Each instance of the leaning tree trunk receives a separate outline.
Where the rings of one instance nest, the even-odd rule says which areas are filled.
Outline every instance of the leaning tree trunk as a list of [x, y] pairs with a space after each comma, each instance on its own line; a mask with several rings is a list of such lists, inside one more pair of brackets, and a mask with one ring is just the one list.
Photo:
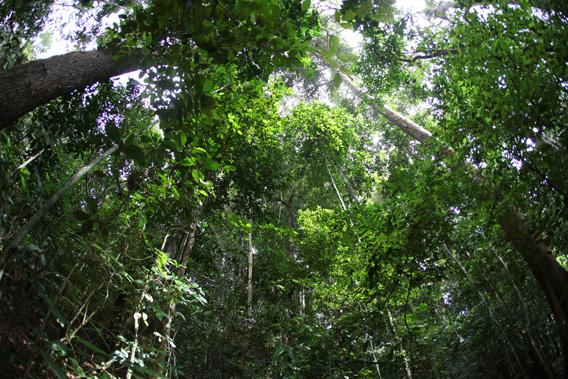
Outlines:
[[104, 81], [116, 76], [138, 69], [132, 57], [126, 61], [119, 63], [111, 56], [100, 50], [86, 52], [75, 52], [36, 61], [20, 65], [0, 73], [0, 131], [30, 111], [58, 97], [86, 87], [100, 81]]
[[[498, 222], [512, 244], [520, 253], [542, 290], [554, 314], [564, 355], [564, 374], [568, 376], [568, 272], [556, 259], [548, 247], [531, 229], [523, 214], [517, 210], [513, 204], [504, 204], [502, 213], [498, 215]], [[428, 139], [432, 137], [431, 133], [412, 121], [386, 106], [381, 107], [371, 101], [371, 107], [377, 112], [420, 143], [428, 143]], [[357, 97], [364, 101], [372, 100], [353, 84], [347, 76], [340, 73], [344, 82]], [[474, 184], [490, 186], [481, 177], [474, 178]], [[444, 150], [444, 154], [450, 156], [454, 153], [448, 148]], [[490, 200], [497, 201], [494, 195]]]

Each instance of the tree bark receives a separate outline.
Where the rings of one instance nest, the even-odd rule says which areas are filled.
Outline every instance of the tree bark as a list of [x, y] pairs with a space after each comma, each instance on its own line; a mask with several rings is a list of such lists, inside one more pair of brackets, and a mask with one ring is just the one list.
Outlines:
[[189, 226], [189, 231], [185, 247], [182, 256], [180, 263], [181, 267], [178, 273], [178, 277], [183, 277], [185, 274], [190, 255], [194, 245], [197, 225], [198, 212], [193, 212], [194, 216], [194, 220]]
[[[542, 290], [554, 314], [564, 355], [565, 375], [567, 374], [568, 364], [568, 272], [556, 259], [548, 247], [531, 229], [523, 214], [517, 210], [513, 204], [505, 204], [501, 213], [498, 218], [498, 222], [512, 244], [520, 253]], [[344, 82], [359, 99], [369, 102], [372, 108], [420, 143], [429, 143], [428, 139], [432, 137], [431, 133], [412, 121], [386, 106], [380, 107], [369, 97], [356, 87], [345, 74], [340, 73]], [[473, 183], [477, 185], [491, 185], [484, 182], [482, 178], [475, 177]], [[447, 156], [451, 156], [453, 152], [450, 148], [446, 148], [442, 153]], [[497, 202], [496, 197], [492, 196], [489, 200]]]
[[127, 60], [121, 63], [113, 59], [113, 57], [100, 50], [85, 52], [75, 52], [35, 61], [18, 66], [0, 73], [0, 130], [5, 128], [30, 111], [58, 97], [86, 87], [100, 81], [104, 81], [116, 76], [138, 69], [132, 56]]
[[[404, 348], [402, 338], [400, 338], [400, 354], [403, 358], [404, 365], [405, 369], [406, 379], [412, 379], [412, 375], [411, 364], [410, 360], [406, 351]], [[387, 308], [387, 312], [390, 325], [393, 332], [393, 337], [398, 340], [397, 333], [397, 332], [390, 309]]]
[[252, 277], [253, 273], [253, 252], [252, 237], [252, 233], [249, 232], [248, 235], [248, 285], [247, 292], [248, 290], [247, 307], [247, 315], [249, 319], [252, 318], [252, 313], [253, 291]]

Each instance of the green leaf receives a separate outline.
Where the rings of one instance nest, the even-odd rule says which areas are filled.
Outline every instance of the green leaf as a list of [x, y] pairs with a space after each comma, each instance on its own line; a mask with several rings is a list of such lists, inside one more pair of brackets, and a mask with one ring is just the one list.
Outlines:
[[277, 348], [272, 358], [272, 362], [275, 363], [280, 356], [286, 349], [281, 347], [279, 348]]
[[178, 151], [179, 149], [179, 147], [175, 141], [171, 140], [167, 141], [165, 141], [163, 142], [163, 146], [167, 149], [171, 151]]
[[338, 10], [337, 9], [334, 16], [335, 20], [335, 21], [339, 23], [340, 22], [342, 17], [342, 13]]
[[200, 175], [199, 171], [198, 171], [194, 169], [193, 171], [192, 169], [192, 176], [195, 182], [198, 183], [200, 182]]
[[195, 165], [195, 159], [193, 158], [183, 158], [179, 163], [180, 165], [185, 166], [191, 166]]
[[125, 147], [124, 151], [127, 156], [137, 162], [141, 162], [145, 160], [145, 155], [143, 151], [140, 147], [137, 146], [132, 144]]
[[348, 22], [354, 19], [357, 14], [352, 10], [348, 10], [343, 16], [343, 20]]
[[163, 272], [164, 270], [165, 265], [166, 267], [168, 257], [166, 253], [161, 251], [158, 251], [158, 255], [157, 260], [159, 269]]
[[342, 61], [347, 62], [354, 62], [358, 61], [359, 57], [358, 55], [350, 53], [339, 52], [337, 55], [337, 58]]
[[94, 221], [90, 219], [88, 220], [87, 220], [82, 223], [81, 232], [81, 233], [85, 235], [91, 232], [94, 226]]
[[96, 346], [85, 340], [78, 338], [77, 339], [77, 340], [87, 347], [94, 351], [98, 353], [107, 356], [105, 355], [109, 355]]
[[375, 14], [370, 14], [369, 17], [371, 19], [378, 22], [382, 22], [387, 20], [388, 18], [384, 16]]
[[105, 345], [109, 351], [110, 349], [110, 348], [106, 341], [106, 340], [101, 332], [101, 331], [97, 326], [92, 323], [92, 321], [89, 321], [89, 323], [93, 329], [94, 330], [95, 330], [98, 335], [105, 344]]
[[148, 374], [151, 376], [153, 376], [161, 378], [168, 379], [168, 377], [155, 371], [145, 368], [136, 365], [132, 365], [134, 369], [143, 373]]
[[359, 17], [363, 19], [364, 18], [371, 13], [372, 9], [373, 9], [373, 5], [372, 1], [368, 0], [366, 1], [361, 3], [360, 7], [359, 8]]
[[48, 365], [59, 379], [68, 379], [68, 377], [64, 371], [54, 362], [51, 359], [47, 353], [46, 353], [42, 350], [39, 351], [47, 363]]
[[146, 227], [147, 220], [145, 214], [141, 213], [138, 221], [139, 225], [139, 229], [142, 231], [144, 231]]
[[119, 129], [118, 129], [113, 121], [109, 122], [105, 125], [105, 130], [106, 134], [113, 142], [118, 143], [121, 141], [121, 133]]
[[92, 214], [96, 214], [96, 213], [98, 209], [98, 203], [96, 199], [91, 197], [88, 197], [86, 200], [88, 208], [89, 208]]
[[193, 153], [197, 153], [206, 154], [207, 156], [207, 151], [204, 149], [200, 147], [196, 147], [193, 149]]
[[217, 170], [220, 168], [220, 164], [216, 162], [210, 158], [207, 158], [203, 164], [204, 168], [211, 170]]
[[211, 91], [213, 87], [213, 82], [210, 80], [205, 81], [205, 82], [203, 86], [203, 91], [207, 93], [211, 92]]
[[308, 10], [311, 4], [311, 1], [309, 0], [305, 0], [302, 4], [302, 11], [305, 12]]
[[204, 95], [201, 99], [201, 104], [204, 109], [208, 111], [211, 111], [215, 109], [217, 105], [217, 103], [214, 97], [208, 95]]
[[79, 220], [83, 220], [82, 221], [90, 219], [91, 215], [81, 210], [77, 210], [73, 212], [74, 217]]
[[335, 53], [338, 50], [340, 42], [340, 38], [338, 36], [334, 35], [333, 35], [329, 37], [329, 47], [331, 51]]
[[343, 80], [340, 74], [336, 73], [335, 73], [333, 77], [333, 86], [338, 89], [343, 82]]

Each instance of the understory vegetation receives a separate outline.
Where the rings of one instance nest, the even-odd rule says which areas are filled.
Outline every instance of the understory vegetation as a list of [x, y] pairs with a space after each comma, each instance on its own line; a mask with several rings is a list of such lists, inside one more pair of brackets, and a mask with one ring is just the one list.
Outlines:
[[[345, 0], [339, 3], [292, 0], [133, 1], [35, 0], [0, 3], [0, 120], [0, 139], [0, 378], [557, 378], [566, 375], [568, 347], [568, 157], [567, 150], [568, 8], [560, 1], [429, 2], [421, 12], [401, 11], [393, 0]], [[37, 61], [36, 54], [48, 48], [58, 12], [75, 25], [66, 42], [80, 53]], [[32, 99], [42, 102], [30, 112], [18, 108]], [[135, 73], [129, 79], [113, 80], [116, 70]], [[91, 63], [93, 48], [110, 64]]]

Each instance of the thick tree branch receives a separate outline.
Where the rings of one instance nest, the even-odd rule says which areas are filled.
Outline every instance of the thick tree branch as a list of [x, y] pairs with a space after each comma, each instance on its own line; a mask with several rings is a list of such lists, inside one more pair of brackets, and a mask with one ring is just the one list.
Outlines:
[[450, 50], [439, 50], [431, 52], [423, 52], [405, 53], [409, 55], [421, 53], [425, 55], [417, 55], [415, 56], [411, 59], [400, 58], [397, 60], [404, 62], [416, 62], [417, 60], [430, 59], [437, 57], [444, 56], [452, 54], [458, 54], [457, 50], [452, 49]]
[[5, 71], [0, 72], [0, 130], [5, 128], [27, 113], [44, 104], [58, 97], [125, 73], [137, 70], [134, 55], [125, 61], [120, 63], [111, 56], [100, 50], [85, 52], [76, 52], [35, 61], [21, 65]]

